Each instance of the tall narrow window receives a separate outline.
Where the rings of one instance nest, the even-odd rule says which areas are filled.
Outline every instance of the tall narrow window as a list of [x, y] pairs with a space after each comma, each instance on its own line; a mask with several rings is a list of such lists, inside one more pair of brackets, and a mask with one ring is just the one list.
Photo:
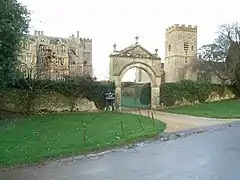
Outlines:
[[189, 46], [188, 42], [184, 42], [184, 49], [186, 52], [189, 48]]
[[64, 63], [64, 58], [61, 58], [61, 65], [65, 64]]
[[171, 51], [171, 45], [168, 45], [168, 51]]
[[45, 50], [44, 45], [39, 45], [39, 51], [42, 52]]
[[26, 43], [24, 46], [25, 46], [25, 50], [29, 50], [29, 44]]
[[192, 44], [191, 48], [192, 52], [194, 50], [193, 46]]

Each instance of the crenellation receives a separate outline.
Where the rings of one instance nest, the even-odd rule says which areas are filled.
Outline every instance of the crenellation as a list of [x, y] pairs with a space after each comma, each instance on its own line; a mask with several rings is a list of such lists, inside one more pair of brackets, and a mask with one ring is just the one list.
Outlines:
[[184, 31], [193, 32], [197, 32], [197, 26], [188, 25], [184, 24], [178, 25], [180, 24], [176, 24], [174, 25], [173, 25], [167, 28], [166, 30], [166, 34], [168, 34], [174, 31]]
[[92, 39], [88, 38], [80, 38], [80, 41], [85, 42], [92, 42]]

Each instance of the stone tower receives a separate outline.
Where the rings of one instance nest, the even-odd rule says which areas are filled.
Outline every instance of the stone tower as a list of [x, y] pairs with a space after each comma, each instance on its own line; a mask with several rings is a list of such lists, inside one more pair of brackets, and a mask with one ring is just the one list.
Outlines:
[[165, 61], [164, 65], [165, 75], [165, 82], [175, 82], [180, 81], [186, 79], [196, 80], [196, 73], [193, 72], [195, 62], [197, 58], [197, 26], [195, 26], [187, 25], [189, 26], [176, 24], [166, 29], [165, 36]]

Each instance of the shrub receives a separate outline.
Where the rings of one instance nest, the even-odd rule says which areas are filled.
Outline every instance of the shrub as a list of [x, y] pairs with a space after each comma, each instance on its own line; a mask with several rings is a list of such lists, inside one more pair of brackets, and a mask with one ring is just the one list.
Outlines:
[[[115, 87], [114, 83], [106, 81], [96, 81], [92, 78], [90, 77], [86, 78], [81, 78], [79, 77], [78, 79], [65, 81], [66, 82], [61, 82], [59, 85], [60, 90], [60, 94], [61, 93], [65, 96], [66, 96], [73, 99], [72, 103], [74, 103], [74, 98], [80, 98], [82, 97], [94, 102], [94, 103], [99, 110], [103, 110], [106, 106], [105, 93], [109, 90], [114, 92], [115, 88]], [[57, 91], [59, 91], [59, 90], [55, 89]]]
[[103, 110], [106, 106], [106, 104], [105, 93], [109, 90], [114, 92], [115, 90], [115, 84], [111, 82], [105, 81], [106, 82], [102, 81], [98, 82], [96, 81], [93, 86], [93, 88], [90, 94], [88, 94], [87, 99], [89, 99], [89, 100], [94, 102], [96, 106], [99, 110]]
[[205, 102], [208, 98], [211, 93], [212, 92], [216, 89], [215, 88], [213, 84], [203, 82], [201, 83], [196, 83], [196, 88], [197, 92], [196, 90], [197, 95], [196, 100], [197, 100], [202, 103], [203, 102]]
[[229, 85], [227, 87], [235, 96], [235, 98], [240, 98], [240, 84], [239, 86], [240, 83], [235, 83], [237, 84]]
[[[160, 89], [160, 104], [162, 104], [167, 107], [172, 106], [177, 102], [180, 102], [184, 99], [192, 103], [193, 102], [197, 101], [201, 102], [205, 102], [208, 98], [210, 94], [214, 89], [214, 85], [208, 83], [200, 82], [196, 82], [189, 80], [185, 80], [180, 82], [174, 83], [165, 83], [161, 84]], [[144, 86], [142, 90], [140, 99], [142, 104], [150, 103], [150, 99], [149, 99], [151, 91], [150, 83], [149, 83]]]
[[163, 105], [167, 106], [171, 106], [175, 104], [178, 101], [183, 101], [183, 99], [184, 99], [192, 103], [193, 102], [197, 101], [201, 102], [205, 102], [208, 98], [210, 94], [214, 89], [214, 86], [211, 84], [203, 82], [196, 82], [189, 80], [185, 80], [177, 83], [166, 83], [161, 85], [160, 96], [160, 102], [164, 104]]
[[181, 85], [180, 87], [179, 83], [163, 83], [162, 85], [161, 83], [160, 90], [160, 103], [164, 105], [165, 106], [170, 106], [174, 105], [176, 101], [180, 101], [182, 100], [181, 91]]
[[[29, 102], [33, 102], [34, 98], [39, 96], [39, 93], [42, 93], [46, 91], [51, 91], [59, 93], [66, 97], [70, 99], [70, 104], [71, 109], [73, 109], [76, 103], [77, 98], [86, 98], [89, 100], [94, 102], [97, 108], [101, 110], [105, 108], [106, 106], [105, 96], [105, 92], [108, 90], [115, 91], [115, 84], [107, 81], [96, 81], [94, 78], [90, 77], [84, 77], [80, 76], [78, 77], [74, 77], [68, 78], [64, 81], [41, 80], [35, 80], [35, 81], [30, 79], [26, 80], [24, 79], [20, 79], [17, 83], [13, 84], [8, 84], [7, 88], [11, 88], [16, 89], [23, 90], [27, 93], [25, 93], [25, 97]], [[27, 98], [29, 93], [27, 92], [31, 92], [34, 96], [32, 99]], [[35, 106], [32, 103], [28, 105], [31, 106]]]
[[225, 95], [225, 89], [227, 88], [228, 90], [228, 87], [224, 86], [220, 84], [215, 84], [214, 86], [214, 90], [220, 97], [224, 97]]

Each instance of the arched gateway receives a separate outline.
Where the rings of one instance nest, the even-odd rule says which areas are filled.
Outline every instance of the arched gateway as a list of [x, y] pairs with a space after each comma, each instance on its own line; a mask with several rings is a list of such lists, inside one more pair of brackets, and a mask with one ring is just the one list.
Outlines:
[[155, 50], [155, 54], [153, 54], [148, 51], [144, 48], [138, 43], [138, 37], [136, 37], [136, 43], [120, 51], [116, 51], [116, 44], [114, 44], [114, 51], [110, 56], [110, 69], [109, 80], [111, 81], [115, 81], [116, 88], [115, 93], [116, 103], [120, 108], [121, 102], [121, 81], [124, 74], [129, 70], [135, 67], [145, 71], [149, 76], [151, 80], [151, 108], [154, 109], [159, 105], [159, 101], [160, 87], [162, 77], [164, 73], [162, 66], [161, 59], [158, 55], [157, 53], [157, 49]]

